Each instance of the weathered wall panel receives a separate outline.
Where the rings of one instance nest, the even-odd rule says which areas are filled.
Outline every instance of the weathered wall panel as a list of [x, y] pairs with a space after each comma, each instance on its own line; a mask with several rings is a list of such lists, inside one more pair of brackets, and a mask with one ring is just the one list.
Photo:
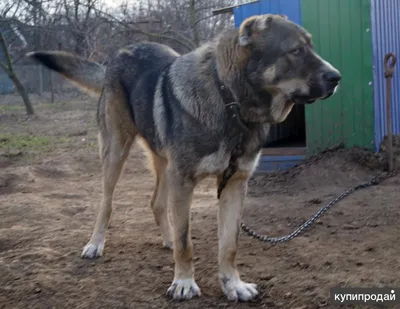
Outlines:
[[373, 94], [371, 85], [372, 79], [372, 48], [370, 26], [370, 0], [302, 0], [301, 4], [302, 16], [302, 25], [312, 34], [317, 52], [341, 71], [343, 78], [339, 91], [333, 97], [306, 107], [306, 122], [307, 144], [311, 154], [342, 142], [348, 147], [356, 146], [372, 148], [374, 144], [373, 101]]
[[269, 13], [274, 14], [282, 14], [287, 15], [289, 19], [301, 25], [301, 0], [260, 0], [259, 2], [244, 4], [235, 8], [234, 7], [235, 24], [237, 28], [244, 19], [253, 15], [265, 14]]
[[377, 151], [380, 144], [387, 131], [386, 120], [386, 82], [384, 76], [384, 58], [386, 53], [393, 52], [397, 55], [398, 60], [395, 73], [392, 82], [392, 94], [391, 98], [392, 106], [392, 131], [397, 134], [400, 134], [400, 42], [400, 0], [371, 0], [371, 22], [373, 49], [373, 64], [374, 68], [373, 73], [374, 109], [375, 133], [375, 146]]

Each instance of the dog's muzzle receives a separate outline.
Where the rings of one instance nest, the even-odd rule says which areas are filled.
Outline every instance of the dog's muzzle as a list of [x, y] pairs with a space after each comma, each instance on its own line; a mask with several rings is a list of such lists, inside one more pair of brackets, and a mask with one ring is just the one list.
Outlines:
[[317, 86], [310, 88], [310, 94], [306, 95], [295, 92], [292, 95], [291, 99], [294, 103], [299, 104], [309, 104], [313, 103], [317, 100], [325, 100], [333, 95], [336, 91], [339, 85], [339, 83], [342, 77], [338, 71], [330, 71], [323, 73], [319, 87]]

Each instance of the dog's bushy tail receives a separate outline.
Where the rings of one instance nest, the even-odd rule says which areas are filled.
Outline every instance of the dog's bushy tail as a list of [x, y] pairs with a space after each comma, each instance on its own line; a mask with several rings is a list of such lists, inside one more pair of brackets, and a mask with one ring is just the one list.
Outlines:
[[68, 79], [80, 88], [91, 95], [98, 96], [100, 95], [104, 83], [105, 73], [105, 66], [102, 65], [96, 62], [90, 61], [82, 57], [74, 55], [74, 54], [62, 51], [39, 51], [28, 53], [26, 56], [39, 62], [48, 68], [59, 73]]

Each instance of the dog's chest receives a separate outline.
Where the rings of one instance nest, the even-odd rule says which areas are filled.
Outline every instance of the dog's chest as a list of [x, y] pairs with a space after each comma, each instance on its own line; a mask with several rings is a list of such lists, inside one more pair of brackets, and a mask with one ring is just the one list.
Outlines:
[[[244, 151], [243, 155], [237, 158], [237, 169], [244, 172], [251, 174], [257, 166], [260, 156], [260, 146], [267, 137], [269, 129], [269, 125], [267, 124], [252, 130], [250, 134], [244, 137], [240, 146]], [[208, 175], [220, 175], [228, 168], [232, 153], [232, 150], [239, 145], [233, 145], [227, 141], [221, 142], [217, 151], [206, 155], [201, 158], [196, 165], [195, 170], [195, 176]]]
[[[225, 147], [221, 146], [218, 151], [203, 157], [196, 166], [195, 174], [196, 176], [209, 175], [219, 175], [223, 173], [228, 167], [231, 157], [231, 152], [227, 151]], [[260, 151], [255, 152], [251, 155], [248, 154], [238, 158], [237, 161], [237, 169], [250, 174], [254, 171], [258, 163], [260, 155]]]
[[220, 174], [228, 167], [231, 154], [227, 151], [226, 146], [221, 144], [217, 151], [207, 155], [200, 159], [199, 163], [197, 164], [195, 173], [197, 177], [198, 176], [206, 174]]

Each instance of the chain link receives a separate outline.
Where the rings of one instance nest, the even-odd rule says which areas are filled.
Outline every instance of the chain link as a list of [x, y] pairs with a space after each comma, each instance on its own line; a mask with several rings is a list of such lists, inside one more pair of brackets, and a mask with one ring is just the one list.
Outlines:
[[393, 176], [397, 173], [393, 172], [389, 173], [385, 172], [376, 176], [369, 181], [350, 188], [324, 206], [309, 219], [294, 231], [290, 234], [285, 236], [279, 237], [270, 237], [265, 235], [259, 234], [242, 222], [241, 226], [242, 230], [249, 236], [258, 240], [262, 242], [274, 244], [282, 243], [287, 242], [298, 236], [308, 228], [319, 218], [328, 210], [334, 205], [343, 199], [347, 197], [356, 191], [362, 189], [375, 185], [379, 183], [383, 180]]

